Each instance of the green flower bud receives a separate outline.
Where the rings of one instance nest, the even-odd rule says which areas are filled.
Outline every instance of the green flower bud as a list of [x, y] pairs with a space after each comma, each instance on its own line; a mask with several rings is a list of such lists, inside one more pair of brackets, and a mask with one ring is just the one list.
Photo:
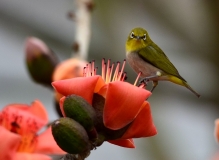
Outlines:
[[94, 108], [83, 98], [77, 95], [70, 95], [65, 98], [63, 106], [64, 111], [67, 117], [69, 117], [75, 120], [81, 124], [88, 132], [92, 132], [93, 135], [94, 133], [94, 124], [96, 120], [96, 114]]
[[71, 154], [81, 154], [89, 152], [92, 148], [92, 146], [90, 142], [87, 134], [84, 128], [79, 123], [72, 119], [67, 117], [63, 118], [61, 118], [55, 121], [52, 125], [52, 133], [55, 140], [59, 147], [65, 151]]
[[25, 48], [26, 58], [26, 62], [29, 73], [32, 79], [36, 82], [51, 87], [52, 77], [53, 72], [55, 68], [58, 63], [58, 61], [56, 57], [53, 52], [49, 49], [43, 41], [34, 37], [31, 37], [26, 40]]

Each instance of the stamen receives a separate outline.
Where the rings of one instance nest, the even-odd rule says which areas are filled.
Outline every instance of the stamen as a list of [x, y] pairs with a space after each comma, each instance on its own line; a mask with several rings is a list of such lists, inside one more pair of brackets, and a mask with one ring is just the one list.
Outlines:
[[95, 63], [95, 60], [92, 60], [91, 69], [91, 74], [94, 75], [95, 65], [94, 67]]
[[108, 58], [107, 64], [107, 68], [106, 72], [108, 72], [109, 67], [110, 69], [110, 64], [111, 60], [109, 59]]
[[102, 78], [105, 82], [105, 69], [106, 65], [104, 57], [102, 60]]
[[[102, 60], [102, 79], [107, 83], [115, 81], [125, 81], [127, 78], [127, 73], [124, 72], [126, 62], [125, 58], [122, 65], [121, 70], [120, 69], [120, 62], [117, 62], [117, 64], [115, 70], [115, 72], [114, 69], [115, 63], [112, 63], [111, 65], [111, 60], [109, 59], [106, 64], [104, 57]], [[97, 74], [97, 66], [95, 69], [95, 62], [93, 59], [93, 61], [86, 65], [87, 66], [83, 69], [83, 73], [84, 77], [88, 77], [93, 76]], [[137, 77], [135, 81], [134, 86], [136, 86], [139, 79], [142, 73], [140, 72]], [[146, 86], [144, 84], [140, 86], [142, 87]], [[114, 71], [114, 73], [112, 72]]]
[[88, 76], [92, 76], [91, 63], [92, 62], [89, 62], [88, 67]]
[[110, 82], [110, 77], [111, 67], [107, 68], [106, 78], [105, 82], [108, 83]]
[[119, 72], [120, 62], [117, 62], [117, 64], [114, 74], [112, 81], [116, 81], [117, 79], [118, 74]]
[[94, 70], [94, 75], [98, 74], [97, 73], [97, 70], [98, 68], [97, 66]]
[[114, 63], [112, 63], [111, 69], [109, 77], [109, 83], [111, 80], [112, 76], [112, 72], [114, 68]]
[[105, 82], [108, 83], [109, 83], [109, 77], [111, 68], [110, 65], [110, 60], [111, 62], [110, 58], [107, 62], [106, 75], [105, 74], [106, 78], [105, 76]]
[[125, 67], [126, 61], [126, 59], [124, 59], [123, 64], [121, 71], [123, 72]]
[[135, 87], [137, 83], [142, 73], [143, 72], [139, 72], [137, 77], [134, 83], [134, 85]]
[[120, 74], [118, 79], [120, 80], [123, 72], [124, 70], [125, 65], [126, 61], [125, 59], [124, 59], [121, 71], [120, 70], [121, 74]]
[[125, 71], [122, 76], [121, 81], [124, 81], [127, 77], [126, 78], [127, 73]]
[[86, 64], [86, 77], [90, 76], [89, 75], [89, 72], [88, 74], [89, 71], [89, 67], [88, 69], [89, 65], [90, 64]]
[[27, 152], [29, 153], [33, 151], [36, 143], [37, 142], [36, 140], [36, 136], [37, 138], [36, 134], [32, 133], [29, 132], [22, 136], [22, 139], [19, 147], [18, 148], [17, 152]]
[[84, 67], [83, 70], [83, 77], [86, 77], [86, 67]]

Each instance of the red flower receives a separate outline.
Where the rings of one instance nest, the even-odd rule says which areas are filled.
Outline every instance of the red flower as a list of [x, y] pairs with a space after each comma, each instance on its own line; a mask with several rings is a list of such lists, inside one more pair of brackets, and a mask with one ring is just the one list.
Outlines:
[[[106, 65], [103, 60], [102, 65], [102, 77], [96, 74], [96, 68], [94, 68], [94, 62], [88, 65], [84, 70], [84, 77], [80, 77], [64, 80], [53, 82], [52, 84], [56, 91], [65, 96], [73, 94], [79, 95], [92, 104], [94, 92], [98, 94], [105, 98], [105, 102], [103, 110], [103, 122], [106, 127], [112, 130], [118, 130], [128, 125], [129, 126], [125, 133], [119, 139], [113, 140], [108, 140], [108, 142], [125, 147], [134, 148], [134, 143], [131, 138], [149, 137], [157, 134], [157, 132], [153, 122], [149, 103], [144, 100], [149, 97], [151, 93], [143, 88], [145, 86], [138, 87], [130, 84], [124, 81], [126, 75], [123, 71], [125, 63], [124, 62], [121, 71], [119, 71], [120, 62], [117, 65], [114, 75], [112, 73], [114, 64], [110, 65], [110, 60]], [[63, 97], [60, 101], [60, 106], [64, 116], [63, 107]]]
[[65, 154], [65, 152], [60, 149], [57, 145], [53, 138], [50, 126], [46, 131], [39, 135], [37, 133], [40, 129], [48, 123], [48, 117], [46, 111], [40, 101], [34, 101], [30, 106], [23, 104], [12, 104], [5, 107], [0, 113], [0, 159], [3, 160], [39, 160], [37, 159], [44, 160], [51, 160], [51, 158], [44, 154]]

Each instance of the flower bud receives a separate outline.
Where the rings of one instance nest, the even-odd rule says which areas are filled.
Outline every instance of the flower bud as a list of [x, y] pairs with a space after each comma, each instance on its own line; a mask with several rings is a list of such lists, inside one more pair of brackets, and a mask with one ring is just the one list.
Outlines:
[[25, 44], [26, 62], [29, 73], [32, 79], [36, 82], [41, 84], [46, 85], [51, 87], [52, 77], [52, 75], [56, 66], [58, 63], [58, 61], [56, 57], [53, 52], [49, 49], [45, 43], [39, 39], [38, 39], [34, 37], [31, 37], [27, 39]]
[[85, 129], [89, 131], [89, 130], [93, 129], [94, 125], [94, 122], [96, 118], [96, 114], [94, 109], [93, 108], [85, 99], [80, 96], [76, 95], [70, 95], [65, 98], [63, 106], [64, 111], [67, 117], [69, 117], [75, 120], [81, 124]]
[[67, 96], [64, 101], [63, 108], [64, 111], [66, 116], [71, 118], [73, 119], [82, 125], [86, 130], [91, 138], [96, 138], [97, 135], [96, 130], [94, 127], [94, 124], [96, 120], [96, 113], [93, 107], [83, 98], [77, 95], [69, 95], [71, 96]]
[[87, 134], [84, 128], [79, 123], [72, 119], [67, 117], [63, 118], [61, 118], [55, 121], [52, 125], [52, 133], [55, 140], [59, 147], [65, 151], [71, 154], [81, 154], [89, 152], [92, 148]]

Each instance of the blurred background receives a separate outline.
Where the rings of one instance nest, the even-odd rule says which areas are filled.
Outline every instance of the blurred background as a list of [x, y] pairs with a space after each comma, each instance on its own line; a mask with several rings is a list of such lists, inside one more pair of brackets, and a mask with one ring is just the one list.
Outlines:
[[[145, 28], [149, 33], [151, 38], [166, 54], [181, 74], [195, 90], [202, 95], [198, 98], [185, 88], [168, 82], [160, 82], [158, 87], [155, 90], [149, 100], [155, 124], [158, 130], [158, 135], [151, 138], [136, 139], [136, 149], [127, 149], [112, 145], [106, 142], [102, 146], [91, 152], [88, 160], [134, 160], [210, 160], [219, 150], [213, 135], [214, 125], [214, 120], [219, 117], [219, 98], [218, 93], [219, 71], [219, 6], [218, 1], [213, 1], [197, 0], [193, 1], [187, 0], [167, 0], [163, 1], [155, 0], [113, 0], [109, 1], [95, 0], [95, 8], [92, 14], [92, 33], [88, 60], [95, 59], [98, 63], [103, 58], [109, 58], [113, 61], [122, 61], [125, 57], [125, 41], [131, 29], [139, 26]], [[64, 60], [70, 57], [72, 52], [71, 47], [74, 41], [75, 31], [75, 22], [70, 21], [67, 17], [68, 11], [73, 11], [75, 8], [73, 0], [46, 0], [42, 1], [24, 0], [15, 1], [13, 0], [0, 0], [0, 108], [3, 108], [7, 104], [16, 102], [29, 104], [35, 99], [39, 99], [47, 108], [49, 115], [51, 121], [58, 118], [53, 106], [53, 91], [35, 83], [29, 78], [24, 59], [24, 42], [27, 37], [34, 36], [43, 40], [49, 47], [53, 49], [60, 59]], [[136, 77], [136, 73], [126, 64], [126, 71], [128, 74], [128, 82], [133, 83]]]

